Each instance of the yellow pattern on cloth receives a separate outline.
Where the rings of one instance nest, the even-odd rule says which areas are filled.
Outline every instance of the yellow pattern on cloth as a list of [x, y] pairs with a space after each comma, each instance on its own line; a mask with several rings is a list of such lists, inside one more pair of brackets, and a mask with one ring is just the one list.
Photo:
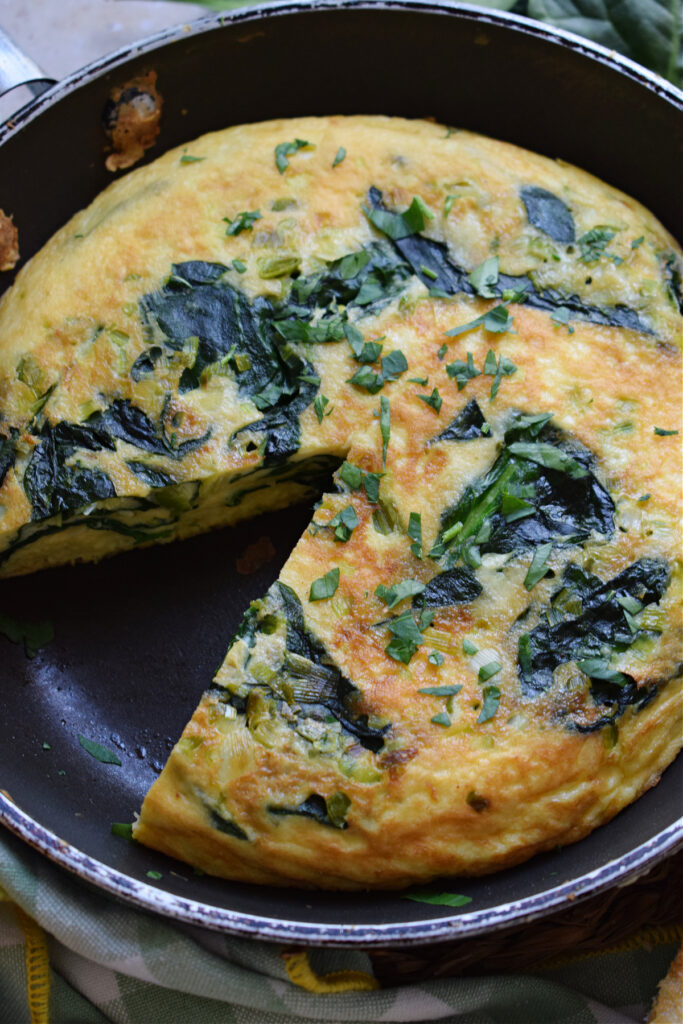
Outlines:
[[649, 950], [660, 945], [672, 943], [681, 943], [683, 939], [683, 923], [671, 925], [653, 926], [646, 926], [638, 930], [628, 937], [615, 944], [581, 953], [559, 956], [534, 968], [537, 971], [551, 970], [599, 956], [642, 949]]
[[293, 983], [307, 991], [319, 994], [375, 990], [380, 987], [379, 982], [371, 975], [363, 971], [351, 970], [338, 971], [323, 975], [319, 975], [312, 969], [307, 952], [282, 952], [288, 976]]
[[0, 885], [0, 900], [10, 902], [25, 939], [25, 955], [27, 982], [27, 999], [30, 1015], [31, 1024], [49, 1024], [50, 967], [49, 962], [49, 954], [45, 934], [40, 926], [27, 915], [22, 908], [13, 902], [5, 890]]

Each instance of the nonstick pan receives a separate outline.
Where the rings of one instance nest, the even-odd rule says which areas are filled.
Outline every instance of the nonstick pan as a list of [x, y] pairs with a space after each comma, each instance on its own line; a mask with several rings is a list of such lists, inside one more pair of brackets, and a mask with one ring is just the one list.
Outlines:
[[[130, 822], [222, 655], [247, 603], [270, 585], [309, 518], [310, 508], [300, 507], [172, 547], [137, 551], [95, 566], [72, 567], [0, 582], [0, 611], [20, 619], [53, 621], [56, 638], [32, 660], [0, 636], [0, 788], [0, 820], [23, 839], [87, 881], [137, 905], [186, 922], [248, 936], [318, 944], [395, 945], [448, 939], [516, 924], [635, 877], [682, 844], [683, 758], [669, 768], [658, 786], [584, 841], [487, 878], [444, 881], [443, 888], [470, 896], [473, 901], [459, 911], [405, 900], [395, 893], [336, 894], [240, 885], [193, 874], [190, 868], [111, 834], [111, 822]], [[346, 3], [335, 0], [254, 7], [178, 28], [98, 61], [42, 94], [0, 129], [0, 205], [18, 225], [23, 261], [32, 255], [67, 218], [86, 204], [112, 179], [104, 166], [102, 116], [111, 88], [153, 68], [164, 100], [161, 136], [147, 158], [212, 129], [274, 117], [357, 112], [428, 117], [491, 135], [579, 165], [639, 198], [679, 237], [683, 234], [680, 190], [683, 95], [662, 79], [602, 48], [519, 17], [445, 2]], [[242, 577], [236, 570], [236, 556], [261, 536], [271, 537], [277, 554], [260, 572]], [[78, 744], [78, 732], [119, 752], [121, 767], [98, 763]], [[10, 284], [12, 275], [3, 274], [0, 289]]]

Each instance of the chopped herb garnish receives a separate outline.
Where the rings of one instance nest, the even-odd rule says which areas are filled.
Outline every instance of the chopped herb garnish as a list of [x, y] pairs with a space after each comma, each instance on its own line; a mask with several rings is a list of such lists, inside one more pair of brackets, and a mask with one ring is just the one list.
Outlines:
[[477, 370], [474, 365], [473, 356], [471, 352], [466, 352], [467, 363], [457, 360], [452, 363], [446, 365], [446, 369], [448, 376], [452, 379], [456, 379], [459, 391], [463, 389], [469, 380], [473, 379], [481, 374], [481, 371]]
[[[438, 667], [444, 664], [444, 656], [439, 650], [432, 650], [428, 657], [428, 662]], [[421, 692], [442, 692], [445, 690], [450, 693], [454, 692], [458, 692], [458, 690], [451, 687], [435, 688], [429, 688], [418, 691]]]
[[431, 718], [431, 722], [448, 728], [451, 724], [451, 720], [449, 715], [445, 712], [440, 712]]
[[225, 233], [228, 236], [238, 236], [242, 231], [249, 230], [253, 230], [253, 224], [262, 218], [259, 209], [252, 211], [242, 211], [236, 214], [234, 218], [227, 217], [223, 218], [224, 222], [228, 224]]
[[433, 614], [422, 612], [419, 627], [416, 622], [411, 611], [407, 611], [392, 620], [387, 624], [393, 638], [385, 649], [386, 653], [395, 660], [408, 664], [424, 639], [422, 631], [431, 621]]
[[[314, 401], [314, 408], [319, 424], [321, 424], [325, 415], [325, 411], [326, 407], [329, 403], [329, 399], [323, 395], [317, 395]], [[329, 415], [328, 411], [327, 415]]]
[[375, 207], [369, 208], [363, 207], [364, 212], [372, 224], [380, 231], [395, 241], [423, 231], [425, 227], [426, 219], [433, 219], [434, 215], [421, 198], [415, 196], [407, 209], [401, 213], [396, 213]]
[[146, 876], [154, 880], [160, 880], [163, 876], [161, 872], [154, 870], [149, 870], [146, 872]]
[[89, 754], [102, 763], [120, 766], [122, 763], [117, 755], [112, 751], [106, 747], [78, 733], [77, 736], [79, 743]]
[[431, 893], [427, 891], [416, 891], [411, 893], [407, 893], [401, 896], [401, 898], [433, 905], [440, 905], [452, 907], [459, 907], [464, 906], [472, 902], [472, 898], [464, 895], [452, 893]]
[[551, 314], [551, 320], [559, 326], [566, 326], [569, 334], [574, 334], [574, 328], [569, 325], [569, 319], [571, 315], [571, 311], [568, 307], [562, 306], [558, 306]]
[[340, 569], [336, 567], [323, 576], [313, 581], [310, 589], [309, 600], [312, 601], [327, 599], [333, 596], [338, 588], [340, 576]]
[[451, 212], [456, 196], [452, 195], [447, 195], [444, 204], [444, 217], [447, 218]]
[[616, 235], [616, 231], [605, 225], [601, 225], [590, 230], [581, 236], [578, 240], [578, 244], [581, 250], [580, 261], [588, 264], [597, 262], [605, 253], [606, 248], [609, 243]]
[[[461, 684], [436, 686], [421, 688], [418, 692], [422, 694], [441, 696], [455, 696], [463, 689]], [[443, 655], [441, 655], [439, 660], [432, 663], [442, 665], [444, 660]], [[433, 651], [432, 654], [441, 654], [437, 651]], [[428, 660], [432, 661], [431, 654]]]
[[644, 502], [648, 501], [651, 497], [651, 495], [649, 492], [640, 496], [637, 500], [639, 502]]
[[414, 383], [421, 386], [427, 386], [428, 382], [428, 377], [423, 377], [419, 378], [415, 377], [416, 378], [408, 378], [408, 382]]
[[328, 525], [334, 530], [335, 539], [341, 542], [347, 542], [350, 538], [354, 530], [358, 525], [359, 521], [354, 508], [352, 505], [348, 505], [331, 519]]
[[284, 142], [277, 145], [274, 150], [275, 156], [275, 160], [278, 171], [283, 174], [289, 165], [288, 157], [294, 154], [301, 149], [308, 148], [315, 148], [307, 141], [298, 138], [291, 142]]
[[513, 318], [510, 314], [506, 305], [497, 305], [481, 316], [465, 324], [459, 325], [446, 332], [446, 336], [453, 337], [469, 331], [479, 326], [483, 326], [485, 330], [495, 333], [503, 333], [508, 331], [512, 328]]
[[111, 830], [112, 834], [128, 840], [133, 840], [133, 827], [131, 823], [126, 823], [117, 822], [112, 823]]
[[501, 512], [507, 523], [511, 523], [527, 516], [535, 514], [536, 510], [535, 505], [517, 496], [506, 491], [503, 495], [501, 503]]
[[589, 471], [565, 451], [549, 443], [548, 442], [513, 442], [507, 449], [510, 453], [531, 461], [550, 469], [565, 473], [572, 479], [579, 479], [589, 475]]
[[479, 794], [474, 790], [471, 790], [466, 797], [466, 802], [476, 813], [481, 813], [489, 807], [489, 800], [483, 796]]
[[546, 564], [552, 548], [552, 543], [545, 543], [536, 548], [524, 581], [524, 586], [529, 591], [549, 572], [550, 567]]
[[241, 274], [245, 273], [247, 271], [247, 267], [245, 263], [238, 259], [232, 259], [232, 266], [235, 271]]
[[654, 427], [654, 434], [657, 436], [671, 436], [676, 435], [680, 432], [677, 430], [670, 430], [663, 428], [658, 427]]
[[642, 244], [644, 240], [644, 236], [641, 235], [640, 237], [632, 241], [631, 246], [631, 248], [635, 250], [636, 249]]
[[365, 365], [357, 370], [354, 375], [346, 381], [366, 390], [371, 394], [375, 394], [381, 390], [384, 386], [385, 382], [383, 375], [375, 371], [371, 370], [369, 366]]
[[422, 534], [421, 513], [410, 512], [409, 521], [407, 533], [413, 542], [410, 549], [412, 554], [416, 557], [422, 559]]
[[478, 647], [469, 639], [465, 637], [462, 642], [463, 652], [469, 656], [475, 655], [478, 651]]
[[199, 157], [188, 154], [183, 154], [180, 158], [180, 164], [191, 164], [204, 161], [205, 157]]
[[28, 658], [33, 659], [41, 648], [51, 642], [54, 638], [54, 628], [51, 622], [47, 621], [33, 623], [25, 621], [16, 620], [0, 613], [0, 633], [13, 643], [19, 644], [23, 642], [25, 653]]
[[380, 399], [380, 431], [382, 439], [382, 460], [383, 466], [386, 466], [386, 462], [391, 429], [391, 417], [389, 401], [383, 396]]
[[497, 395], [500, 385], [503, 376], [509, 376], [515, 373], [517, 369], [514, 363], [504, 355], [499, 356], [497, 366], [494, 353], [490, 350], [486, 358], [489, 363], [489, 356], [493, 356], [492, 363], [495, 367], [495, 370], [487, 369], [485, 363], [484, 374], [491, 374], [493, 371], [494, 377], [490, 392], [490, 399], [493, 400]]
[[518, 646], [518, 658], [520, 667], [522, 674], [525, 678], [531, 676], [532, 664], [532, 654], [530, 633], [526, 632], [519, 637]]
[[345, 158], [347, 154], [346, 150], [342, 145], [338, 149], [332, 164], [332, 169], [342, 163]]
[[413, 579], [409, 579], [396, 584], [389, 588], [382, 584], [378, 585], [374, 592], [376, 596], [386, 604], [389, 610], [393, 609], [396, 605], [407, 598], [421, 594], [425, 589], [425, 584]]
[[52, 745], [47, 742], [43, 742], [42, 745], [42, 749], [45, 750], [51, 750], [51, 746]]
[[443, 360], [448, 350], [448, 347], [446, 343], [443, 343], [437, 351], [437, 355], [439, 360]]
[[436, 280], [438, 278], [438, 274], [431, 269], [427, 267], [423, 264], [421, 264], [419, 269], [422, 274], [432, 280]]
[[499, 270], [498, 257], [494, 256], [489, 258], [475, 268], [469, 275], [469, 281], [477, 294], [482, 297], [487, 298], [496, 298], [495, 286], [498, 282]]
[[416, 396], [426, 404], [434, 409], [437, 414], [439, 413], [442, 405], [442, 399], [437, 388], [435, 387], [430, 395], [427, 396], [423, 395]]
[[382, 373], [383, 381], [391, 381], [395, 380], [408, 369], [408, 364], [405, 356], [403, 352], [399, 350], [394, 350], [381, 359]]
[[499, 662], [494, 660], [480, 667], [478, 673], [478, 678], [480, 682], [486, 682], [496, 674], [501, 671], [502, 666]]
[[379, 486], [381, 475], [364, 471], [352, 463], [344, 462], [339, 473], [340, 479], [352, 489], [357, 491], [362, 486], [365, 490], [369, 501], [373, 503], [377, 503], [379, 499]]
[[479, 724], [489, 720], [494, 717], [498, 709], [501, 694], [499, 689], [495, 686], [485, 686], [483, 692], [484, 700], [482, 708], [477, 721]]

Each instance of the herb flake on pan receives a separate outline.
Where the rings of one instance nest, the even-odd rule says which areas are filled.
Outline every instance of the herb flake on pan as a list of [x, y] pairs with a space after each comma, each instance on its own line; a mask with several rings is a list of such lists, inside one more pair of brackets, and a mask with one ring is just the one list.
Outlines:
[[680, 432], [675, 429], [667, 429], [658, 427], [654, 427], [654, 434], [657, 436], [672, 436], [676, 435]]
[[342, 146], [340, 146], [337, 151], [334, 159], [332, 164], [332, 168], [336, 167], [343, 162], [346, 157], [347, 153], [346, 149]]
[[340, 576], [340, 569], [336, 566], [321, 577], [314, 580], [311, 586], [309, 596], [309, 601], [316, 601], [330, 598], [335, 594], [339, 584]]
[[315, 399], [313, 405], [319, 424], [322, 424], [323, 418], [331, 413], [332, 410], [325, 411], [329, 403], [329, 399], [324, 395], [318, 395]]
[[207, 158], [203, 157], [199, 157], [189, 154], [183, 154], [180, 158], [179, 162], [184, 165], [188, 164], [192, 164], [204, 161]]
[[469, 276], [469, 281], [476, 293], [483, 298], [495, 298], [497, 294], [494, 289], [498, 282], [499, 270], [498, 257], [494, 256], [489, 258], [473, 269]]
[[117, 755], [107, 747], [95, 741], [89, 739], [78, 732], [77, 738], [80, 745], [85, 750], [94, 758], [102, 763], [120, 766], [122, 763]]
[[449, 893], [433, 893], [426, 890], [416, 890], [412, 892], [403, 894], [400, 898], [433, 905], [452, 907], [456, 908], [464, 906], [472, 902], [472, 898], [461, 894]]
[[443, 401], [437, 388], [435, 386], [430, 395], [418, 395], [417, 397], [427, 405], [434, 409], [437, 415], [439, 414]]
[[133, 842], [133, 825], [130, 823], [114, 822], [111, 826], [111, 833], [116, 836]]
[[413, 597], [422, 593], [425, 589], [425, 585], [418, 580], [408, 579], [388, 587], [380, 583], [375, 590], [375, 595], [386, 604], [389, 610], [393, 609], [397, 604], [409, 597]]
[[407, 532], [413, 542], [410, 548], [412, 554], [419, 559], [422, 559], [422, 532], [421, 513], [410, 512], [409, 517], [409, 522]]
[[513, 322], [513, 318], [510, 314], [506, 305], [497, 305], [487, 312], [471, 321], [457, 326], [444, 333], [449, 337], [454, 337], [481, 326], [486, 330], [493, 333], [503, 333], [511, 330]]
[[546, 576], [550, 569], [547, 563], [552, 549], [552, 543], [546, 543], [539, 546], [534, 552], [532, 560], [524, 580], [524, 585], [527, 590], [532, 590], [538, 582]]
[[23, 643], [26, 656], [31, 659], [35, 658], [39, 650], [54, 639], [54, 627], [50, 621], [33, 622], [18, 620], [0, 613], [0, 633], [13, 643], [18, 644]]
[[[434, 666], [439, 667], [443, 665], [445, 660], [443, 654], [436, 649], [431, 651], [428, 657], [428, 662]], [[429, 688], [418, 691], [422, 693], [435, 691], [433, 689], [440, 690], [443, 688]], [[457, 691], [450, 687], [448, 688], [449, 694]]]

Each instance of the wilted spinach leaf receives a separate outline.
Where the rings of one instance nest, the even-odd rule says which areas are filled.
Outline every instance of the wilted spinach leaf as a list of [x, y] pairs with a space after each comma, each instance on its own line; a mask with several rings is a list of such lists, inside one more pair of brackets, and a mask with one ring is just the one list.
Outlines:
[[18, 431], [14, 428], [10, 428], [9, 436], [5, 437], [0, 437], [0, 487], [2, 486], [5, 476], [14, 463], [16, 455], [16, 439], [18, 436]]
[[351, 802], [344, 793], [336, 793], [327, 799], [317, 794], [313, 794], [294, 808], [271, 806], [267, 807], [270, 814], [282, 816], [298, 816], [307, 817], [321, 824], [344, 830], [349, 827], [345, 817]]
[[424, 604], [429, 607], [449, 607], [457, 604], [470, 603], [476, 599], [482, 592], [482, 587], [471, 570], [465, 567], [456, 567], [445, 570], [434, 577], [419, 596], [415, 598], [414, 604], [418, 606]]
[[573, 218], [571, 212], [565, 203], [551, 192], [538, 186], [529, 186], [522, 189], [520, 194], [525, 207], [530, 224], [559, 242], [570, 243], [575, 240], [575, 230]]
[[[519, 552], [549, 542], [558, 545], [574, 544], [586, 539], [594, 532], [612, 536], [614, 507], [610, 496], [592, 473], [593, 460], [590, 451], [577, 442], [569, 439], [549, 423], [549, 413], [536, 416], [516, 414], [505, 436], [505, 446], [486, 475], [468, 486], [457, 505], [443, 514], [439, 539], [432, 552], [432, 557], [440, 557], [448, 551], [448, 561], [451, 565], [461, 557], [469, 564], [476, 567], [480, 553]], [[523, 517], [509, 507], [518, 508], [520, 501], [530, 506]]]

